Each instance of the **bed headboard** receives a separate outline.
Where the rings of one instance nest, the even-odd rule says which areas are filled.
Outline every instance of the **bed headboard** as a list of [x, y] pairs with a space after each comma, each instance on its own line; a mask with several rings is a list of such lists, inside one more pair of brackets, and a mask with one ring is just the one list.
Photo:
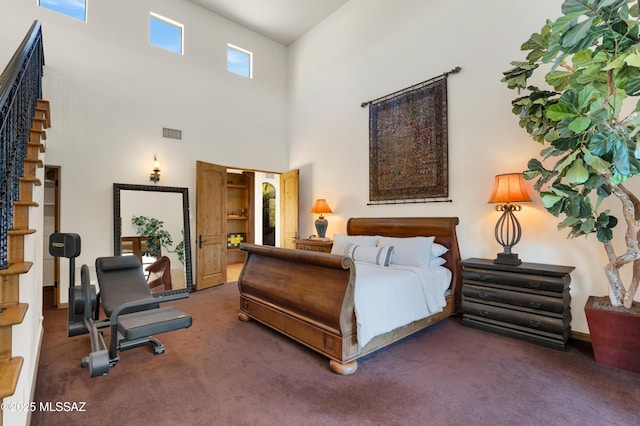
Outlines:
[[436, 242], [448, 248], [448, 252], [442, 256], [446, 261], [444, 266], [452, 271], [452, 292], [456, 300], [456, 312], [460, 307], [460, 298], [462, 283], [462, 274], [460, 262], [460, 253], [456, 231], [459, 221], [458, 217], [397, 217], [393, 218], [350, 218], [347, 223], [347, 235], [378, 235], [394, 237], [434, 236]]

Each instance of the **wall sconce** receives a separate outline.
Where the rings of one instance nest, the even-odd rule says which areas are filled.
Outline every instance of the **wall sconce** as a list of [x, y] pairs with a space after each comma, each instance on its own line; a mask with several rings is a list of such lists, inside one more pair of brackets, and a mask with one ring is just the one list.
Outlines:
[[503, 246], [503, 253], [498, 253], [494, 263], [502, 264], [517, 265], [522, 263], [517, 254], [511, 251], [513, 246], [518, 243], [521, 237], [521, 227], [519, 222], [513, 212], [521, 210], [521, 206], [516, 204], [510, 204], [513, 202], [528, 202], [532, 201], [525, 187], [522, 173], [501, 174], [495, 177], [493, 192], [488, 202], [491, 203], [501, 203], [496, 206], [496, 210], [503, 212], [496, 225], [495, 230], [495, 237], [498, 243]]
[[326, 229], [327, 231], [328, 221], [321, 215], [324, 213], [332, 213], [332, 211], [328, 205], [325, 199], [317, 199], [309, 213], [319, 213], [320, 215], [315, 222], [316, 231], [319, 239], [325, 239]]
[[150, 181], [152, 181], [156, 184], [160, 179], [160, 164], [155, 155], [154, 156], [153, 170], [150, 176]]

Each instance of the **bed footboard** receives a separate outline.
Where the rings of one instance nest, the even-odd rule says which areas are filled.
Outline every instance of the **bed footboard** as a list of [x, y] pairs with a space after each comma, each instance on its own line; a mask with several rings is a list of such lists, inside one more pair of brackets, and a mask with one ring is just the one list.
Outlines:
[[353, 360], [359, 355], [358, 349], [354, 308], [354, 293], [355, 267], [351, 259], [331, 254], [246, 244], [242, 244], [240, 248], [246, 252], [246, 259], [238, 281], [240, 296], [240, 312], [238, 317], [242, 320], [253, 319], [271, 327], [333, 360], [331, 369], [342, 374], [351, 374], [358, 365]]

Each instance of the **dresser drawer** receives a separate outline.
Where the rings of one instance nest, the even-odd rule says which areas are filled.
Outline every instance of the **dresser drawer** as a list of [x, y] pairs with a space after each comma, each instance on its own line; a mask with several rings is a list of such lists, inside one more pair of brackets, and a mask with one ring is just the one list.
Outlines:
[[570, 277], [568, 274], [560, 277], [535, 275], [531, 274], [487, 270], [469, 267], [464, 267], [462, 274], [464, 280], [480, 283], [506, 285], [524, 290], [539, 291], [543, 291], [551, 293], [563, 293], [570, 283]]
[[493, 333], [529, 342], [559, 350], [566, 350], [567, 343], [570, 335], [570, 328], [560, 334], [556, 334], [544, 332], [540, 332], [523, 327], [506, 323], [469, 316], [465, 316], [462, 321], [463, 325]]
[[503, 289], [480, 286], [465, 283], [462, 290], [463, 296], [466, 300], [484, 303], [490, 303], [494, 302], [529, 309], [529, 310], [547, 312], [557, 314], [563, 314], [570, 301], [569, 289], [568, 288], [562, 293], [558, 293], [558, 297], [554, 297], [531, 293], [507, 290]]
[[566, 310], [561, 318], [554, 317], [503, 308], [491, 305], [483, 304], [464, 300], [462, 306], [465, 316], [471, 316], [503, 322], [539, 331], [560, 334], [564, 333], [570, 328], [571, 316], [570, 309]]

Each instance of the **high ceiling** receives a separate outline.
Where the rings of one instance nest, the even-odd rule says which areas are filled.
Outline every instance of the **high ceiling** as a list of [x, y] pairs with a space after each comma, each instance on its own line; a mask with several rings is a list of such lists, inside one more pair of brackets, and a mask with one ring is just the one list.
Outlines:
[[340, 7], [349, 0], [188, 0], [215, 13], [285, 45], [289, 45]]

